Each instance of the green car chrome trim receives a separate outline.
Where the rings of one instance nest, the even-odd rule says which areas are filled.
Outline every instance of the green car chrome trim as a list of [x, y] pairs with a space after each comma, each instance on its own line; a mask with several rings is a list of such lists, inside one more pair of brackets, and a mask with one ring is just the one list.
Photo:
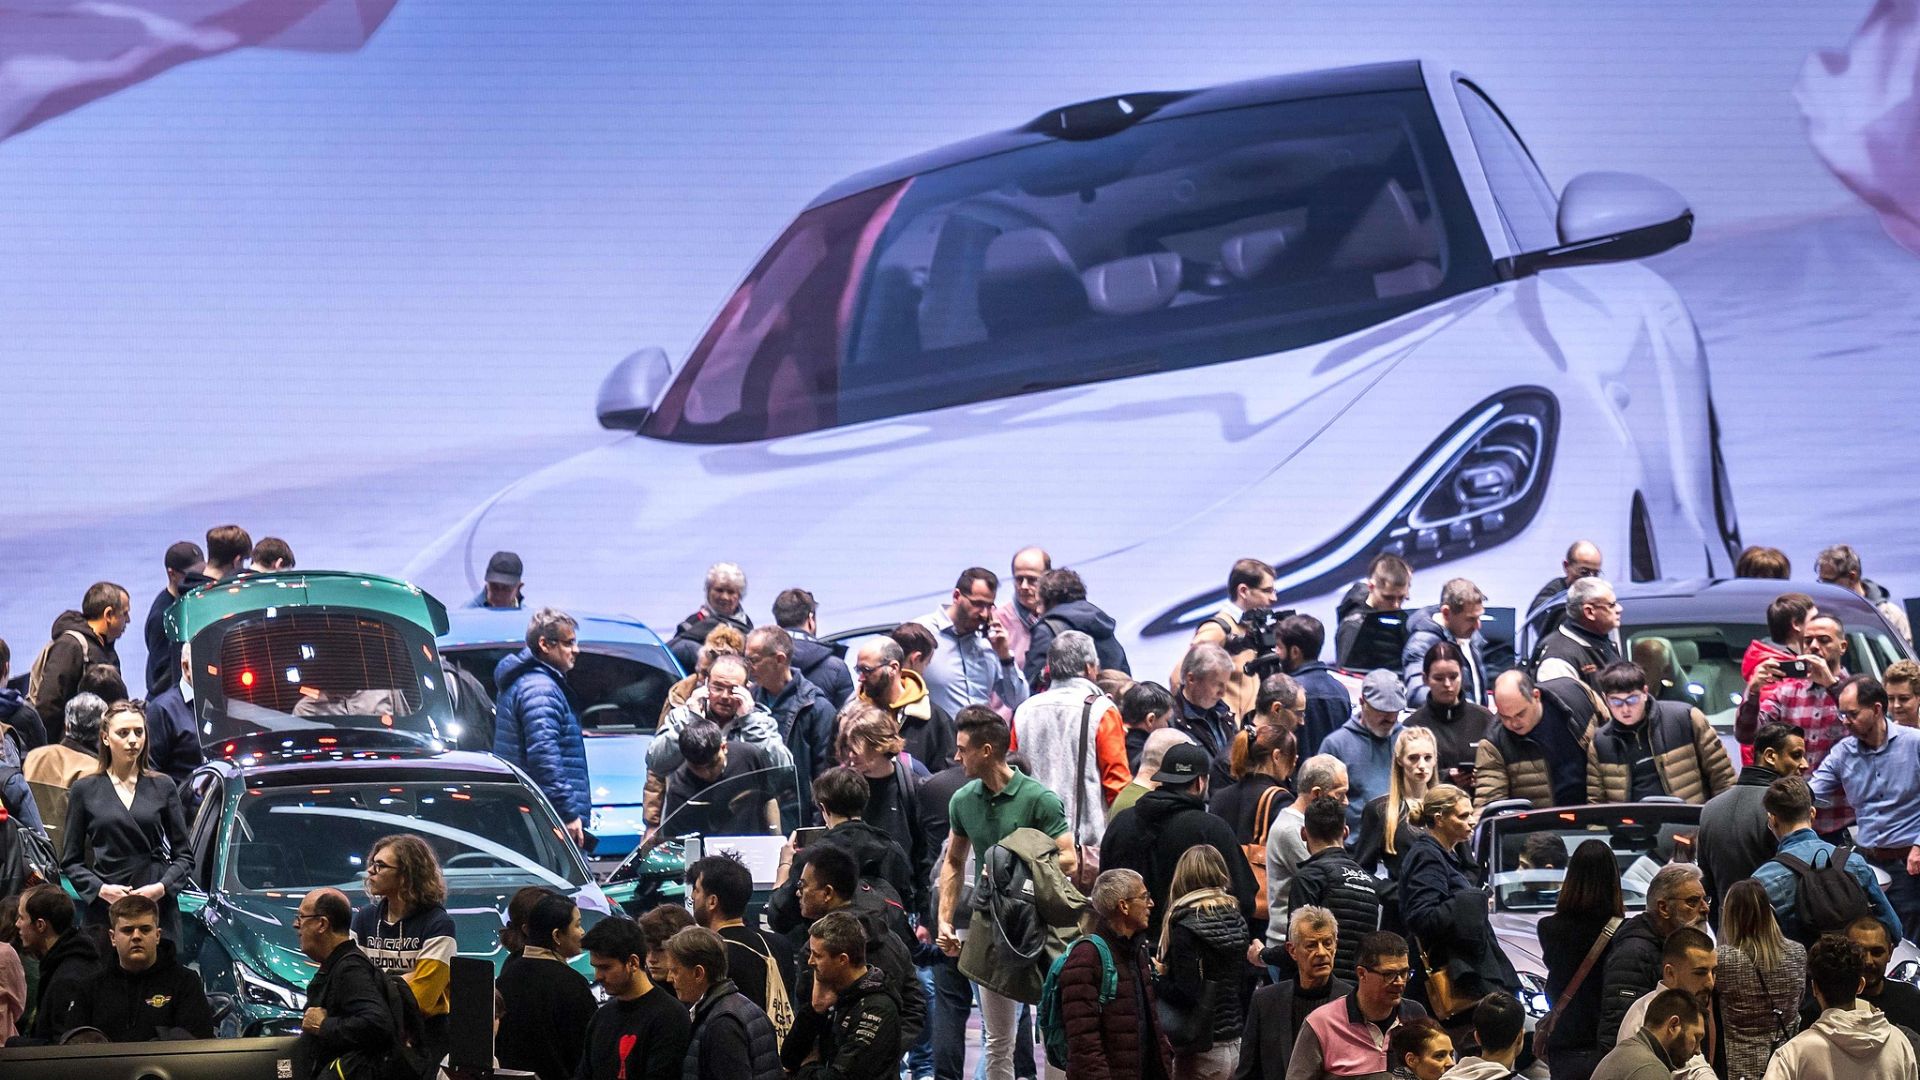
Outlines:
[[205, 628], [225, 618], [276, 607], [326, 606], [366, 610], [409, 621], [436, 636], [447, 633], [449, 623], [445, 606], [433, 596], [406, 582], [381, 575], [335, 571], [295, 571], [248, 575], [235, 580], [211, 583], [192, 590], [171, 606], [165, 617], [168, 638], [175, 642], [189, 642]]

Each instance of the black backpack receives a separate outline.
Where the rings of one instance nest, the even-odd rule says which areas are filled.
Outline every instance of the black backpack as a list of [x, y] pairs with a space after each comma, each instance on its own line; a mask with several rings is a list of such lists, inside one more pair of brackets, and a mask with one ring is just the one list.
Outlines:
[[439, 1062], [430, 1060], [423, 1048], [425, 1041], [425, 1017], [411, 988], [401, 975], [382, 972], [369, 958], [369, 963], [381, 985], [396, 1038], [392, 1046], [382, 1054], [376, 1055], [355, 1051], [347, 1053], [327, 1066], [323, 1075], [330, 1080], [426, 1080], [436, 1072]]
[[1795, 874], [1797, 891], [1795, 909], [1799, 932], [1795, 939], [1809, 945], [1826, 933], [1843, 933], [1854, 920], [1871, 912], [1871, 904], [1866, 891], [1845, 867], [1854, 849], [1850, 846], [1839, 846], [1832, 850], [1825, 865], [1814, 866], [1795, 856], [1777, 853], [1773, 858]]

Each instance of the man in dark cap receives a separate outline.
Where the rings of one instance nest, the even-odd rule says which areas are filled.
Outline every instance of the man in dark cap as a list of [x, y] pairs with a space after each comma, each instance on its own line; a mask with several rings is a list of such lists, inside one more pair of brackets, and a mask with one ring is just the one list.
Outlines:
[[468, 606], [472, 608], [515, 610], [522, 608], [525, 599], [522, 581], [523, 567], [520, 556], [510, 551], [496, 551], [489, 559], [482, 589]]
[[1198, 843], [1217, 847], [1227, 864], [1232, 892], [1246, 918], [1253, 917], [1255, 880], [1232, 824], [1205, 809], [1211, 761], [1205, 750], [1193, 743], [1171, 746], [1163, 756], [1161, 766], [1151, 779], [1158, 786], [1114, 818], [1102, 838], [1100, 853], [1102, 870], [1131, 869], [1141, 874], [1154, 901], [1149, 932], [1158, 935], [1160, 918], [1166, 907], [1174, 871], [1181, 855]]

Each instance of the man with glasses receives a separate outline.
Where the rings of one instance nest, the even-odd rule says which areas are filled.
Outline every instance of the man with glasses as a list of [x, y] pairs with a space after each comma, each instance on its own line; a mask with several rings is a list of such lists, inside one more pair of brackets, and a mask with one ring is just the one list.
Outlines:
[[1622, 608], [1611, 585], [1601, 577], [1579, 577], [1568, 589], [1565, 621], [1551, 633], [1544, 636], [1536, 653], [1536, 676], [1541, 683], [1561, 678], [1578, 678], [1595, 687], [1599, 670], [1623, 658], [1613, 636], [1621, 621]]
[[1039, 589], [1040, 578], [1052, 568], [1051, 555], [1040, 547], [1029, 546], [1015, 553], [1011, 561], [1010, 570], [1014, 585], [1014, 596], [995, 610], [997, 620], [1006, 630], [1011, 654], [1016, 666], [1024, 671], [1033, 629], [1043, 615]]
[[[666, 781], [686, 760], [679, 747], [679, 734], [696, 719], [708, 719], [720, 728], [726, 742], [737, 741], [752, 745], [764, 754], [770, 768], [793, 768], [794, 759], [771, 712], [751, 695], [748, 662], [740, 656], [728, 654], [714, 658], [704, 683], [691, 694], [686, 702], [668, 711], [647, 751], [647, 768], [652, 776], [658, 778], [662, 792]], [[649, 805], [649, 825], [658, 825], [657, 812]]]
[[310, 891], [301, 901], [293, 920], [301, 951], [320, 968], [306, 987], [307, 1005], [300, 1024], [315, 1078], [327, 1075], [339, 1057], [354, 1051], [372, 1060], [381, 1060], [393, 1044], [395, 1033], [385, 994], [385, 978], [359, 947], [350, 928], [352, 908], [347, 896], [337, 889], [323, 888]]
[[1662, 980], [1665, 943], [1676, 929], [1705, 926], [1710, 904], [1699, 867], [1688, 863], [1671, 863], [1659, 870], [1647, 885], [1645, 910], [1621, 923], [1606, 952], [1602, 973], [1600, 1045], [1606, 1048], [1617, 1044], [1623, 1023], [1632, 1007]]
[[915, 620], [933, 631], [940, 644], [928, 664], [924, 677], [935, 703], [951, 716], [971, 704], [987, 704], [1010, 711], [1026, 699], [1030, 692], [1014, 653], [1008, 627], [996, 616], [995, 605], [1000, 580], [989, 570], [975, 566], [960, 573], [947, 606]]
[[1602, 669], [1596, 681], [1611, 718], [1596, 729], [1588, 747], [1587, 796], [1592, 803], [1634, 802], [1665, 794], [1699, 805], [1735, 784], [1734, 768], [1716, 732], [1700, 710], [1684, 702], [1655, 701], [1643, 670], [1632, 662], [1619, 662]]
[[530, 619], [525, 637], [527, 647], [502, 659], [494, 671], [497, 690], [493, 754], [523, 769], [559, 814], [569, 836], [576, 845], [585, 845], [585, 825], [591, 814], [590, 780], [583, 735], [566, 677], [578, 658], [577, 623], [569, 614], [551, 607], [538, 610]]
[[[1597, 545], [1587, 540], [1577, 540], [1569, 547], [1562, 565], [1562, 573], [1547, 580], [1522, 615], [1528, 615], [1544, 607], [1582, 578], [1601, 576], [1603, 567], [1602, 554]], [[1543, 634], [1551, 634], [1564, 619], [1564, 612], [1557, 611], [1545, 619], [1539, 631]]]
[[1408, 943], [1396, 933], [1382, 931], [1365, 934], [1358, 943], [1357, 985], [1353, 991], [1312, 1011], [1299, 1033], [1285, 1075], [1288, 1080], [1320, 1080], [1324, 1078], [1386, 1076], [1389, 1033], [1401, 1024], [1428, 1015], [1420, 1004], [1404, 997], [1411, 971]]
[[1836, 746], [1816, 768], [1809, 785], [1816, 800], [1844, 796], [1858, 817], [1853, 831], [1861, 855], [1891, 878], [1885, 892], [1903, 927], [1920, 927], [1920, 732], [1888, 723], [1886, 690], [1876, 679], [1861, 674], [1840, 684], [1836, 705], [1850, 735]]
[[[1189, 650], [1202, 645], [1222, 646], [1227, 638], [1245, 633], [1248, 628], [1245, 619], [1249, 612], [1271, 610], [1276, 598], [1275, 574], [1271, 566], [1259, 559], [1243, 558], [1233, 564], [1227, 579], [1226, 601], [1221, 608], [1196, 627], [1189, 645]], [[1233, 663], [1222, 696], [1236, 721], [1254, 708], [1258, 690], [1258, 678], [1245, 672], [1244, 665], [1256, 655], [1249, 649], [1232, 655]], [[1170, 677], [1169, 686], [1178, 693], [1182, 689], [1187, 670], [1184, 654]]]
[[[870, 703], [891, 715], [898, 725], [908, 754], [934, 772], [951, 763], [955, 739], [953, 718], [934, 701], [924, 677], [908, 664], [906, 647], [892, 636], [867, 639], [855, 654], [853, 670], [858, 699]], [[932, 633], [919, 623], [906, 624], [925, 634]], [[905, 636], [900, 627], [893, 632]]]

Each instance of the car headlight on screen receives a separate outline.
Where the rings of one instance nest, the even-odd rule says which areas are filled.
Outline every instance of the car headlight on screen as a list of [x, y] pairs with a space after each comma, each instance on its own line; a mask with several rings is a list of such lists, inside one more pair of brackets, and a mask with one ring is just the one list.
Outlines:
[[1906, 960], [1894, 965], [1889, 971], [1886, 978], [1912, 985], [1920, 986], [1920, 961]]
[[1536, 1020], [1547, 1015], [1551, 1008], [1551, 1004], [1544, 981], [1540, 976], [1532, 973], [1522, 973], [1518, 975], [1522, 985], [1521, 1001], [1526, 1012]]
[[305, 994], [256, 972], [244, 963], [235, 960], [232, 965], [240, 997], [247, 1004], [298, 1011], [304, 1011], [306, 1004]]
[[[1518, 536], [1531, 522], [1543, 501], [1552, 466], [1559, 418], [1557, 401], [1545, 388], [1520, 387], [1497, 394], [1473, 406], [1422, 451], [1360, 516], [1308, 554], [1275, 565], [1276, 604], [1313, 596], [1348, 585], [1364, 574], [1368, 562], [1379, 552], [1397, 553], [1417, 569], [1468, 556]], [[1189, 630], [1218, 610], [1219, 593], [1210, 591], [1155, 618], [1142, 632], [1149, 636]]]

